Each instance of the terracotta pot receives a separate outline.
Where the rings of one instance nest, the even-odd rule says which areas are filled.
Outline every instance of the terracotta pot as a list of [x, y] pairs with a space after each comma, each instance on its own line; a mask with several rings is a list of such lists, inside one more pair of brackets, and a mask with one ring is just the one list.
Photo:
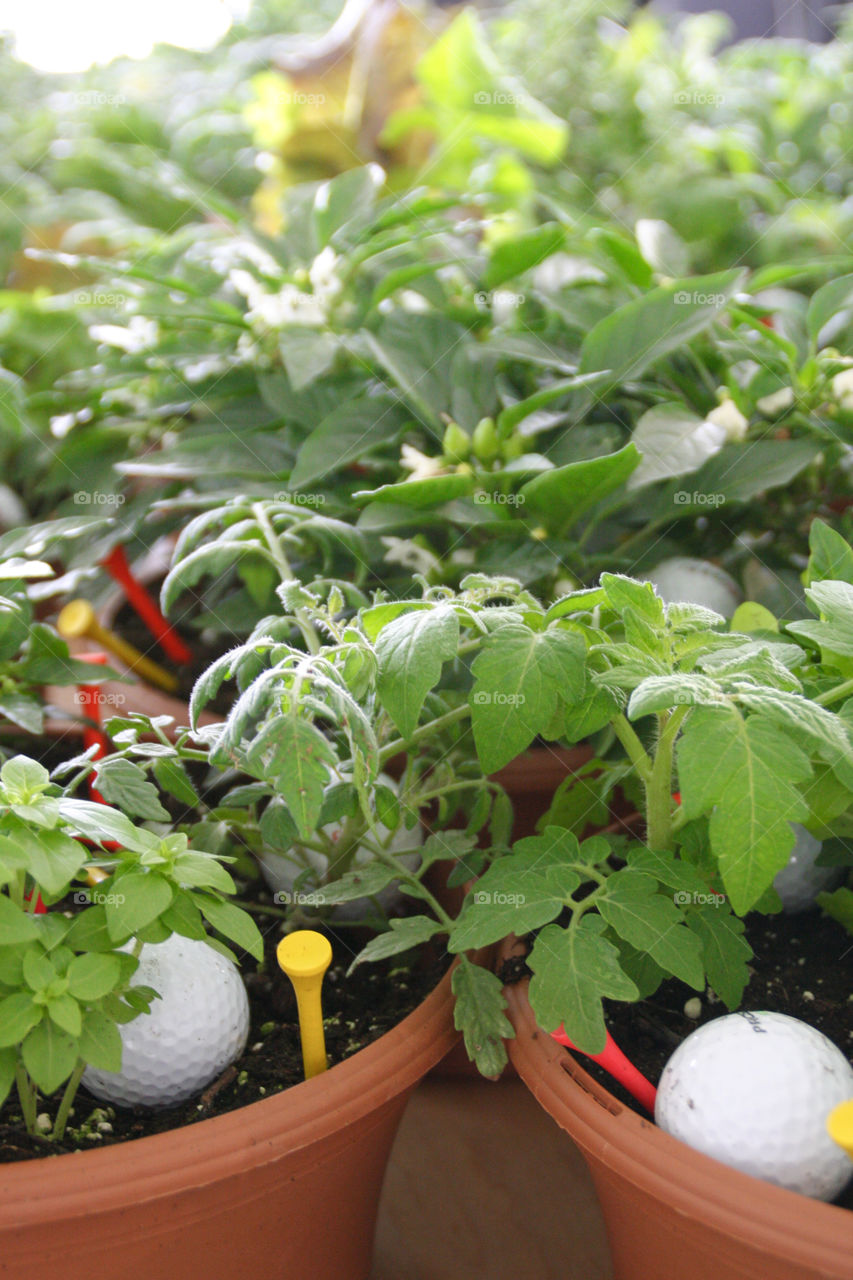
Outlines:
[[[624, 1106], [586, 1072], [571, 1054], [539, 1030], [527, 997], [527, 982], [505, 988], [516, 1038], [507, 1044], [514, 1067], [538, 1101], [581, 1150], [593, 1178], [606, 1224], [615, 1280], [784, 1280], [851, 1280], [853, 1276], [853, 1213], [776, 1187], [734, 1170], [686, 1146]], [[506, 943], [503, 956], [518, 952], [518, 944]]]
[[513, 804], [514, 820], [512, 836], [514, 840], [535, 834], [536, 823], [549, 808], [554, 792], [569, 774], [575, 772], [592, 758], [592, 749], [584, 743], [570, 748], [551, 746], [536, 746], [517, 757], [492, 776], [507, 792]]
[[323, 1075], [260, 1102], [189, 1127], [100, 1150], [0, 1166], [0, 1272], [20, 1280], [151, 1280], [233, 1280], [240, 1275], [265, 1280], [308, 1275], [314, 1280], [367, 1280], [378, 1200], [390, 1148], [410, 1093], [423, 1075], [455, 1045], [449, 972], [428, 998], [392, 1031]]

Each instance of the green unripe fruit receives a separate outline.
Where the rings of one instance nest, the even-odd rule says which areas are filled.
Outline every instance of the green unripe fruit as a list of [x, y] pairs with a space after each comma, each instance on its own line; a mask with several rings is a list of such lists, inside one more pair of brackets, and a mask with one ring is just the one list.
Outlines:
[[526, 444], [524, 440], [521, 436], [512, 436], [501, 445], [501, 453], [504, 461], [509, 462], [522, 456], [526, 451]]
[[490, 417], [484, 417], [477, 424], [473, 432], [472, 439], [473, 450], [477, 458], [484, 463], [493, 462], [500, 452], [500, 443], [495, 424], [494, 419]]
[[456, 423], [452, 421], [447, 426], [443, 439], [443, 451], [445, 456], [455, 461], [464, 461], [470, 453], [471, 441], [466, 432]]

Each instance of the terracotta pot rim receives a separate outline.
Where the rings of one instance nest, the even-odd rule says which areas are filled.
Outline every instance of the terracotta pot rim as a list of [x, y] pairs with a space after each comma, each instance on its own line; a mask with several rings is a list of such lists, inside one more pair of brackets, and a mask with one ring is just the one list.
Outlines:
[[409, 1089], [453, 1048], [459, 1037], [450, 1018], [452, 965], [429, 995], [400, 1023], [363, 1049], [320, 1076], [230, 1112], [177, 1129], [104, 1148], [0, 1165], [0, 1219], [12, 1220], [22, 1228], [43, 1223], [47, 1204], [52, 1218], [82, 1217], [131, 1195], [136, 1202], [167, 1195], [187, 1186], [197, 1187], [216, 1182], [221, 1177], [276, 1161], [282, 1154], [310, 1146], [321, 1136], [344, 1130]]
[[[516, 1037], [507, 1044], [515, 1068], [542, 1106], [584, 1152], [630, 1183], [663, 1201], [678, 1215], [698, 1218], [735, 1238], [832, 1276], [845, 1274], [853, 1251], [853, 1213], [844, 1208], [800, 1195], [731, 1168], [687, 1146], [632, 1111], [589, 1075], [572, 1055], [538, 1027], [527, 997], [527, 981], [505, 988]], [[503, 944], [502, 957], [518, 953], [515, 939]]]

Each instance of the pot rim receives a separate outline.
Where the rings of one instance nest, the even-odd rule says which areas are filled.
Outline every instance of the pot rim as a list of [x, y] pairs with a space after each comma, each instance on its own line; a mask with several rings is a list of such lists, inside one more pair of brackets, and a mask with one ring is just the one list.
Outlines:
[[[734, 1169], [682, 1143], [623, 1104], [584, 1070], [571, 1053], [539, 1029], [527, 996], [527, 981], [504, 988], [516, 1037], [507, 1044], [512, 1063], [539, 1103], [593, 1162], [667, 1204], [675, 1215], [694, 1218], [739, 1240], [805, 1266], [826, 1270], [827, 1275], [847, 1274], [853, 1252], [853, 1212], [774, 1185]], [[502, 948], [501, 959], [519, 952], [520, 944], [513, 938]]]
[[460, 1037], [453, 1025], [451, 983], [453, 964], [422, 1003], [394, 1027], [365, 1048], [316, 1077], [222, 1115], [176, 1129], [103, 1148], [0, 1165], [0, 1221], [11, 1222], [21, 1230], [43, 1224], [48, 1206], [51, 1219], [88, 1216], [96, 1206], [107, 1208], [130, 1197], [135, 1202], [172, 1194], [186, 1187], [200, 1187], [281, 1159], [359, 1121], [409, 1089], [451, 1050]]

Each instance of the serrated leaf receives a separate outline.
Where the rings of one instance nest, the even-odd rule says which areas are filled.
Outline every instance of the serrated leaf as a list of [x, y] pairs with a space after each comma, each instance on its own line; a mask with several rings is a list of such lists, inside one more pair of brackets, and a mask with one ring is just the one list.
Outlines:
[[708, 677], [695, 674], [677, 674], [669, 676], [649, 676], [634, 688], [628, 703], [627, 714], [629, 719], [634, 720], [655, 712], [667, 711], [674, 707], [686, 705], [727, 706], [729, 701], [716, 681]]
[[704, 988], [704, 973], [701, 956], [702, 949], [698, 938], [688, 930], [673, 900], [657, 892], [657, 881], [643, 873], [630, 868], [616, 872], [608, 878], [604, 892], [597, 899], [598, 908], [602, 916], [616, 933], [637, 949], [646, 951], [662, 969], [698, 990]]
[[578, 702], [584, 695], [586, 649], [581, 637], [555, 626], [543, 631], [534, 631], [521, 622], [511, 621], [492, 632], [485, 640], [472, 666], [475, 682], [470, 698], [472, 728], [479, 758], [485, 773], [494, 773], [527, 748], [537, 735], [544, 732], [552, 722], [556, 706]]
[[533, 972], [529, 990], [530, 1002], [539, 1024], [547, 1032], [556, 1030], [562, 1022], [567, 1034], [583, 1053], [602, 1053], [606, 1042], [606, 1031], [602, 1007], [603, 998], [631, 1001], [638, 999], [637, 987], [621, 968], [619, 950], [602, 935], [604, 920], [585, 915], [572, 927], [564, 929], [554, 924], [548, 925], [537, 937], [527, 963]]
[[689, 911], [688, 927], [701, 940], [703, 961], [709, 984], [730, 1011], [737, 1009], [750, 976], [748, 962], [752, 956], [752, 950], [743, 937], [745, 927], [743, 922], [722, 906]]
[[424, 916], [390, 919], [390, 930], [373, 937], [357, 956], [348, 969], [351, 974], [355, 967], [367, 961], [375, 961], [410, 949], [427, 941], [445, 928], [439, 922]]
[[736, 913], [743, 914], [754, 905], [789, 859], [795, 837], [789, 823], [807, 817], [808, 808], [796, 786], [811, 775], [811, 764], [792, 738], [770, 721], [753, 715], [745, 721], [734, 709], [730, 712], [701, 709], [692, 713], [686, 722], [678, 749], [678, 768], [682, 805], [686, 817], [693, 818], [709, 812], [711, 847], [719, 865], [724, 886]]
[[247, 757], [249, 768], [271, 782], [286, 804], [301, 837], [308, 838], [314, 830], [322, 807], [324, 791], [329, 775], [329, 766], [334, 763], [335, 757], [329, 742], [315, 725], [294, 713], [278, 717], [267, 725], [254, 740]]
[[154, 821], [170, 821], [170, 815], [160, 802], [156, 788], [147, 778], [144, 771], [130, 760], [122, 757], [114, 757], [98, 763], [96, 770], [96, 781], [98, 789], [106, 802], [121, 809], [131, 816]]
[[451, 981], [454, 998], [454, 1026], [462, 1032], [467, 1053], [482, 1074], [488, 1077], [497, 1077], [505, 1067], [507, 1058], [504, 1041], [515, 1037], [514, 1029], [506, 1014], [506, 1004], [500, 981], [495, 974], [463, 956], [454, 970]]
[[47, 1095], [53, 1093], [72, 1073], [79, 1057], [77, 1041], [66, 1032], [56, 1027], [50, 1019], [44, 1019], [31, 1030], [22, 1043], [21, 1052], [25, 1068], [40, 1090]]
[[183, 765], [178, 759], [170, 757], [164, 757], [156, 760], [153, 766], [153, 772], [159, 786], [170, 794], [181, 803], [190, 807], [197, 807], [200, 802], [199, 797], [189, 778]]
[[377, 690], [380, 699], [404, 738], [410, 736], [417, 726], [426, 695], [439, 681], [444, 663], [456, 655], [459, 635], [459, 620], [453, 608], [440, 606], [428, 611], [414, 611], [400, 615], [384, 626], [376, 641], [376, 653], [378, 661]]

